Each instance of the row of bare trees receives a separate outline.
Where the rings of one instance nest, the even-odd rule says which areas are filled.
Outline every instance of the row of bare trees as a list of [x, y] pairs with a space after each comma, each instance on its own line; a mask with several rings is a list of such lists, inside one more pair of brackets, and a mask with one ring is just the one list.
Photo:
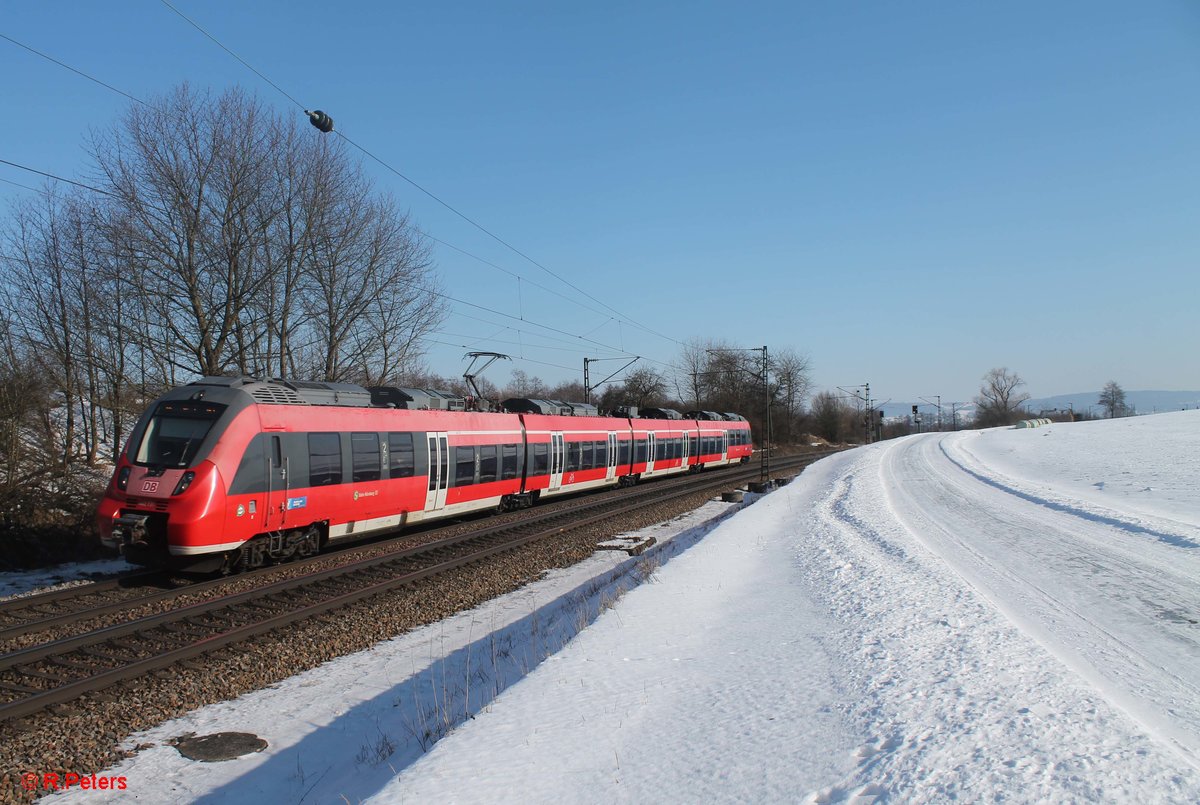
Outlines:
[[54, 185], [15, 203], [0, 222], [0, 355], [0, 518], [16, 518], [28, 499], [57, 500], [73, 492], [71, 480], [113, 456], [142, 407], [166, 387], [211, 373], [283, 376], [374, 384], [392, 382], [421, 366], [420, 339], [438, 326], [446, 315], [427, 243], [392, 199], [376, 191], [341, 139], [295, 123], [236, 88], [218, 94], [181, 87], [150, 104], [134, 103], [111, 129], [91, 134], [90, 163], [80, 184], [65, 191]]
[[339, 139], [283, 118], [237, 88], [216, 96], [183, 87], [151, 105], [133, 104], [113, 129], [92, 135], [90, 187], [60, 194], [53, 189], [16, 205], [0, 231], [0, 339], [12, 365], [32, 369], [61, 406], [55, 459], [62, 464], [79, 457], [89, 464], [118, 444], [128, 427], [128, 415], [158, 389], [200, 375], [237, 373], [373, 383], [390, 381], [416, 366], [419, 337], [434, 329], [445, 316], [426, 243], [391, 199], [377, 193]]

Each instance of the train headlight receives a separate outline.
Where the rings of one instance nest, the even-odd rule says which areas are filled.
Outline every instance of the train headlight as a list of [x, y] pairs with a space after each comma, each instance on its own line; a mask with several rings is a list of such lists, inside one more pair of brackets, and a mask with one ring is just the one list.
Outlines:
[[132, 468], [128, 466], [123, 466], [119, 472], [116, 481], [117, 488], [122, 491], [126, 490]]
[[182, 494], [190, 485], [195, 477], [195, 471], [186, 471], [181, 477], [172, 494], [173, 496]]

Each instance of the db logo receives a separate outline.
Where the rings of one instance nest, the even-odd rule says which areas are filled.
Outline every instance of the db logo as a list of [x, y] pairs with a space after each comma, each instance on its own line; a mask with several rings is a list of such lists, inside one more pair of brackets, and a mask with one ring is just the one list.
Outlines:
[[37, 789], [40, 781], [39, 775], [35, 772], [28, 772], [23, 775], [21, 781], [22, 786], [25, 790], [32, 791]]
[[142, 486], [142, 492], [157, 492], [159, 485], [159, 481], [155, 480], [145, 480]]

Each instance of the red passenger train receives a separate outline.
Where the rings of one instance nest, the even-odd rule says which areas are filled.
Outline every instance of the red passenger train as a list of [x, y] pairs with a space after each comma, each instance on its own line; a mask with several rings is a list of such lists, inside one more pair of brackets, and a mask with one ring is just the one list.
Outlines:
[[747, 461], [752, 453], [750, 425], [738, 415], [694, 411], [685, 418], [665, 408], [600, 417], [593, 406], [541, 400], [506, 400], [503, 412], [468, 412], [461, 398], [435, 391], [249, 378], [208, 377], [170, 391], [151, 404], [133, 429], [96, 516], [101, 539], [135, 563], [205, 571], [237, 570], [316, 553], [329, 542], [481, 510], [522, 508], [548, 496], [608, 486], [627, 485], [646, 478]]

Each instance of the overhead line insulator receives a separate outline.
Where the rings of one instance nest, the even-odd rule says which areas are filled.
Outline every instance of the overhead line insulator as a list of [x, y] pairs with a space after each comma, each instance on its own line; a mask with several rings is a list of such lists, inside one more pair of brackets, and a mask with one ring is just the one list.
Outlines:
[[305, 110], [313, 126], [324, 133], [328, 133], [332, 131], [334, 127], [334, 121], [329, 115], [320, 110], [309, 111]]

